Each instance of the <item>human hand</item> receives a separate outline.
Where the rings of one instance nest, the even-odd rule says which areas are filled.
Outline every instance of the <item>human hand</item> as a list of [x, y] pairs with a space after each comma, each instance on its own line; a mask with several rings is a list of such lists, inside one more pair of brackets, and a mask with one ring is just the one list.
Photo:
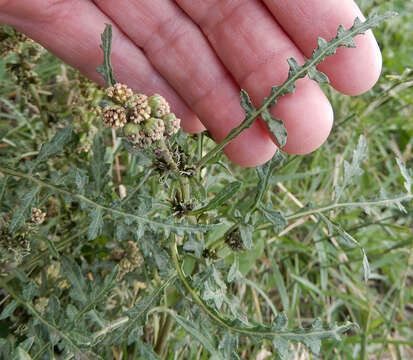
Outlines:
[[[340, 24], [349, 27], [357, 16], [363, 19], [361, 12], [352, 0], [168, 0], [66, 0], [0, 0], [0, 21], [11, 25], [39, 43], [94, 81], [104, 84], [95, 69], [102, 60], [102, 54], [99, 48], [101, 34], [105, 23], [112, 23], [114, 33], [112, 59], [116, 79], [137, 91], [149, 94], [160, 93], [170, 102], [173, 110], [182, 120], [183, 129], [188, 132], [198, 132], [206, 128], [219, 143], [235, 127], [241, 123], [245, 115], [239, 100], [240, 87], [248, 92], [255, 104], [260, 104], [273, 85], [281, 84], [288, 75], [287, 58], [293, 57], [300, 62], [310, 56], [317, 43], [317, 37], [321, 36], [328, 40], [334, 37]], [[283, 150], [290, 153], [303, 154], [316, 150], [326, 139], [333, 124], [333, 112], [329, 102], [317, 84], [306, 78], [298, 81], [295, 93], [281, 98], [271, 111], [274, 116], [283, 120], [288, 131], [288, 141]], [[357, 49], [341, 49], [318, 67], [327, 74], [333, 87], [344, 94], [357, 95], [374, 86], [381, 72], [381, 54], [372, 32], [356, 38]], [[259, 120], [223, 149], [231, 161], [242, 166], [253, 166], [268, 161], [277, 149], [264, 123]]]

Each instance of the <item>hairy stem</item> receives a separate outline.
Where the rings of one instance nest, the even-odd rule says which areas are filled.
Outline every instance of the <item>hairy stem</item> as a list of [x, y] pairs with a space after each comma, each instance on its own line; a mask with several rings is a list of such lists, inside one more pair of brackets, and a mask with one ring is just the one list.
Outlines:
[[[24, 178], [39, 185], [39, 186], [50, 189], [54, 191], [86, 203], [94, 207], [99, 208], [110, 213], [124, 217], [133, 219], [139, 223], [156, 226], [162, 228], [179, 228], [182, 230], [186, 230], [190, 231], [195, 225], [179, 224], [172, 224], [164, 223], [161, 221], [147, 217], [137, 215], [105, 206], [98, 203], [82, 195], [72, 193], [66, 190], [60, 188], [56, 186], [45, 182], [41, 180], [30, 174], [25, 173], [0, 166], [0, 172], [21, 178]], [[208, 231], [211, 227], [207, 225], [196, 225], [196, 229], [198, 231]]]
[[299, 218], [305, 217], [310, 215], [315, 214], [326, 212], [339, 208], [349, 208], [354, 207], [358, 208], [362, 207], [381, 206], [386, 206], [403, 202], [408, 201], [413, 199], [413, 194], [405, 194], [393, 198], [359, 202], [349, 202], [333, 204], [318, 208], [312, 209], [307, 211], [301, 212], [287, 216], [286, 217], [287, 220], [293, 220]]
[[303, 339], [307, 336], [316, 336], [322, 338], [336, 337], [336, 335], [345, 332], [354, 327], [354, 324], [346, 324], [334, 329], [312, 329], [295, 331], [293, 330], [284, 330], [276, 331], [266, 327], [242, 328], [233, 325], [219, 315], [216, 311], [212, 309], [200, 298], [195, 289], [192, 288], [185, 276], [181, 268], [178, 257], [178, 251], [175, 236], [173, 233], [170, 238], [171, 240], [171, 250], [173, 262], [177, 272], [178, 276], [193, 299], [202, 309], [208, 315], [217, 323], [230, 331], [250, 336], [259, 336], [270, 339], [274, 337], [283, 338], [294, 341], [299, 338]]
[[163, 325], [156, 345], [154, 349], [157, 354], [161, 356], [163, 356], [167, 342], [168, 336], [172, 328], [174, 322], [173, 321], [172, 317], [168, 314], [167, 313], [166, 318], [166, 319]]
[[23, 300], [14, 290], [11, 286], [4, 281], [0, 279], [0, 287], [4, 288], [14, 300], [21, 304], [30, 313], [34, 316], [43, 324], [47, 327], [53, 332], [57, 334], [69, 344], [79, 355], [81, 359], [91, 360], [101, 358], [97, 354], [91, 353], [92, 357], [87, 354], [80, 348], [76, 345], [74, 341], [69, 337], [61, 330], [44, 318], [37, 311], [32, 304]]

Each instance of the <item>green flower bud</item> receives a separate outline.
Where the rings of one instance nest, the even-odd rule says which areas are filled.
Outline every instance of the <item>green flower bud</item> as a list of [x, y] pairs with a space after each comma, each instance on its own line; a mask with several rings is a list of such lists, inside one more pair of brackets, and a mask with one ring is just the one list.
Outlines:
[[165, 99], [165, 98], [158, 94], [155, 94], [149, 98], [148, 103], [152, 111], [152, 116], [155, 117], [160, 118], [164, 116], [170, 112], [170, 108], [168, 103]]
[[170, 137], [176, 133], [177, 133], [180, 127], [180, 124], [181, 120], [176, 117], [174, 113], [170, 113], [162, 117], [163, 121], [164, 119], [165, 131], [165, 136]]
[[155, 141], [162, 139], [165, 131], [165, 127], [164, 123], [162, 119], [152, 117], [148, 120], [143, 123], [143, 130], [148, 137]]
[[141, 140], [144, 135], [140, 126], [136, 124], [130, 123], [129, 123], [124, 126], [123, 131], [124, 135], [128, 141], [134, 144], [140, 143]]

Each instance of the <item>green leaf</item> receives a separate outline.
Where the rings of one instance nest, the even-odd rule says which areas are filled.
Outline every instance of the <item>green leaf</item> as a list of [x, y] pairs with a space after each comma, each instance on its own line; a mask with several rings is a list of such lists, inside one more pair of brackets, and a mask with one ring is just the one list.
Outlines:
[[105, 299], [110, 292], [118, 283], [119, 267], [117, 264], [112, 270], [111, 273], [106, 276], [105, 277], [103, 286], [94, 287], [91, 292], [88, 293], [88, 299], [86, 304], [82, 310], [77, 313], [75, 320], [75, 322], [80, 320], [84, 314], [94, 309], [97, 304]]
[[135, 332], [136, 329], [140, 327], [143, 322], [144, 318], [150, 310], [150, 309], [154, 307], [163, 293], [176, 279], [176, 275], [174, 273], [165, 281], [158, 287], [135, 303], [133, 307], [127, 311], [125, 315], [130, 319], [125, 326], [120, 328], [112, 337], [113, 343], [118, 344], [123, 338], [126, 333], [127, 336], [131, 333]]
[[204, 186], [195, 178], [197, 177], [190, 177], [189, 179], [191, 186], [191, 193], [196, 200], [200, 202], [204, 202], [206, 200], [207, 196], [206, 190]]
[[316, 286], [312, 283], [306, 279], [302, 277], [291, 274], [291, 277], [294, 279], [306, 288], [311, 291], [322, 297], [324, 296], [321, 290]]
[[32, 360], [32, 357], [23, 349], [19, 346], [16, 351], [16, 359], [19, 360]]
[[12, 300], [3, 310], [0, 315], [0, 320], [3, 320], [11, 316], [15, 310], [19, 305], [18, 301]]
[[224, 301], [224, 296], [225, 298], [224, 292], [219, 288], [213, 285], [213, 283], [209, 279], [203, 286], [202, 296], [203, 300], [208, 301], [213, 301], [217, 310], [220, 310]]
[[9, 233], [13, 233], [21, 228], [27, 219], [31, 217], [31, 211], [33, 206], [37, 201], [38, 195], [41, 189], [42, 188], [38, 186], [34, 186], [30, 191], [23, 195], [20, 201], [20, 206], [18, 210], [14, 212], [9, 228]]
[[268, 110], [264, 110], [261, 114], [262, 119], [267, 123], [269, 129], [274, 136], [277, 141], [277, 142], [280, 147], [284, 147], [286, 145], [287, 141], [287, 137], [288, 133], [282, 120], [276, 118], [271, 115]]
[[76, 185], [78, 190], [83, 192], [83, 191], [86, 187], [87, 183], [88, 185], [89, 178], [86, 172], [87, 171], [82, 170], [78, 168], [74, 168], [73, 173], [74, 181]]
[[271, 259], [272, 264], [274, 277], [278, 292], [280, 296], [283, 307], [284, 312], [287, 313], [289, 312], [289, 299], [286, 288], [284, 280], [280, 271], [277, 263], [276, 263], [274, 258]]
[[275, 307], [273, 302], [264, 291], [260, 288], [258, 284], [245, 278], [241, 279], [248, 285], [255, 289], [264, 299], [265, 300], [275, 316], [278, 316], [278, 313]]
[[226, 332], [219, 344], [219, 350], [222, 352], [224, 359], [229, 360], [240, 360], [239, 356], [237, 355], [236, 350], [239, 346], [239, 340], [237, 335], [230, 332]]
[[207, 335], [201, 332], [198, 328], [194, 326], [196, 324], [192, 321], [190, 321], [180, 316], [173, 311], [168, 309], [169, 310], [164, 310], [169, 313], [181, 327], [185, 329], [185, 331], [204, 346], [206, 350], [208, 350], [214, 359], [220, 360], [224, 360], [221, 353], [217, 350], [211, 339], [209, 339]]
[[198, 214], [215, 209], [222, 205], [234, 196], [240, 189], [242, 185], [242, 183], [238, 181], [236, 181], [231, 183], [224, 187], [224, 189], [219, 192], [207, 205], [199, 209], [197, 209], [191, 212], [193, 214]]
[[405, 180], [404, 186], [408, 193], [411, 194], [411, 190], [413, 183], [413, 172], [412, 170], [407, 168], [405, 164], [398, 158], [396, 158], [397, 163], [400, 169], [402, 175]]
[[319, 83], [326, 83], [326, 84], [330, 82], [328, 76], [325, 74], [317, 70], [316, 67], [311, 67], [309, 70], [308, 75], [310, 79], [315, 81]]
[[56, 155], [61, 152], [66, 144], [70, 141], [72, 134], [72, 126], [68, 126], [63, 129], [57, 132], [50, 142], [43, 144], [39, 153], [34, 163], [37, 164], [50, 158]]
[[[59, 319], [62, 315], [60, 303], [59, 299], [54, 295], [51, 295], [48, 300], [48, 303], [46, 311], [46, 318], [50, 320], [53, 324], [57, 324], [59, 323]], [[54, 344], [55, 344], [60, 340], [60, 336], [56, 333], [52, 333], [51, 336], [55, 340]]]
[[336, 191], [336, 195], [335, 200], [338, 201], [343, 194], [346, 187], [350, 184], [354, 183], [355, 179], [362, 175], [364, 172], [360, 167], [362, 163], [363, 163], [367, 156], [367, 145], [366, 140], [364, 136], [360, 136], [357, 147], [353, 152], [352, 162], [344, 161], [344, 175], [341, 184], [337, 186]]
[[106, 148], [102, 137], [100, 134], [96, 134], [93, 144], [92, 149], [93, 153], [93, 157], [91, 161], [91, 171], [92, 179], [94, 180], [95, 188], [96, 193], [99, 194], [106, 182], [107, 175], [110, 168], [109, 164], [105, 162], [105, 158]]
[[88, 297], [87, 293], [88, 289], [84, 277], [80, 268], [78, 264], [72, 260], [70, 260], [67, 256], [63, 256], [61, 263], [61, 272], [63, 276], [67, 279], [72, 286], [69, 294], [71, 298], [83, 304], [87, 303]]
[[289, 349], [290, 345], [287, 339], [286, 339], [279, 337], [274, 337], [272, 340], [273, 345], [277, 352], [281, 360], [290, 360], [291, 358], [291, 354]]
[[105, 29], [101, 36], [102, 43], [100, 47], [102, 48], [103, 54], [104, 59], [102, 64], [97, 67], [97, 72], [103, 76], [105, 80], [108, 88], [116, 84], [116, 81], [114, 77], [111, 62], [112, 40], [112, 26], [107, 23]]
[[335, 223], [330, 219], [326, 216], [320, 213], [318, 215], [321, 220], [326, 224], [328, 228], [330, 233], [334, 230], [339, 234], [338, 240], [344, 245], [351, 248], [355, 248], [358, 247], [362, 253], [363, 263], [363, 270], [364, 278], [366, 282], [370, 277], [370, 267], [368, 259], [365, 250], [355, 238], [348, 233], [339, 225]]
[[149, 345], [145, 343], [139, 339], [137, 339], [137, 342], [140, 353], [143, 359], [148, 360], [161, 360], [161, 359], [155, 352], [153, 348]]
[[268, 221], [270, 221], [274, 226], [274, 230], [276, 234], [278, 234], [286, 227], [288, 223], [285, 217], [284, 216], [280, 211], [269, 209], [263, 206], [262, 205], [259, 209]]
[[240, 94], [241, 100], [241, 105], [242, 107], [245, 111], [247, 117], [252, 116], [250, 115], [256, 111], [256, 110], [248, 94], [245, 90], [241, 90]]
[[54, 258], [59, 258], [59, 253], [57, 249], [53, 240], [47, 236], [43, 236], [39, 237], [39, 239], [45, 242], [52, 256], [56, 257]]
[[88, 239], [91, 240], [95, 239], [98, 235], [99, 236], [102, 230], [103, 224], [103, 212], [101, 208], [97, 207], [90, 213], [91, 221], [88, 231]]
[[292, 77], [296, 75], [300, 70], [300, 66], [297, 61], [293, 58], [289, 58], [288, 57], [287, 62], [289, 66], [289, 77]]
[[36, 337], [32, 336], [26, 339], [22, 342], [19, 344], [19, 348], [20, 347], [27, 352], [29, 352], [33, 345]]
[[239, 227], [240, 234], [241, 236], [242, 242], [245, 248], [249, 250], [250, 249], [252, 248], [252, 236], [254, 231], [254, 227], [248, 224], [240, 224]]
[[242, 277], [242, 276], [239, 271], [239, 258], [237, 254], [234, 254], [234, 261], [231, 266], [230, 270], [228, 273], [227, 278], [227, 282], [231, 283], [232, 282], [238, 278]]
[[30, 301], [32, 300], [34, 296], [38, 296], [40, 292], [39, 293], [39, 288], [37, 284], [32, 280], [30, 280], [24, 287], [22, 293], [22, 298], [26, 301]]
[[259, 182], [257, 186], [257, 194], [254, 203], [253, 208], [259, 207], [263, 197], [266, 192], [273, 172], [279, 164], [280, 165], [285, 159], [285, 155], [281, 151], [277, 151], [270, 161], [269, 161], [263, 165], [256, 168], [257, 173], [259, 178]]
[[364, 277], [366, 284], [369, 279], [371, 275], [370, 265], [368, 260], [367, 255], [364, 249], [362, 249], [363, 257], [363, 263]]

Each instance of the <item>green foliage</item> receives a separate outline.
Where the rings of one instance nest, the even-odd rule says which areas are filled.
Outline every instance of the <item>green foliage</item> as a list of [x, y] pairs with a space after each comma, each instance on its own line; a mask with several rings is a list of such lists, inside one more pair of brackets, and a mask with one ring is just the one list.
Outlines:
[[[286, 83], [274, 87], [265, 102], [256, 108], [245, 91], [241, 91], [241, 105], [246, 114], [245, 121], [217, 146], [204, 133], [196, 137], [178, 133], [145, 150], [134, 149], [120, 131], [102, 128], [96, 105], [102, 101], [103, 92], [48, 54], [36, 61], [23, 51], [21, 61], [31, 61], [30, 74], [11, 75], [4, 71], [8, 58], [0, 64], [0, 190], [0, 359], [36, 359], [65, 358], [86, 359], [225, 359], [262, 358], [267, 350], [273, 358], [288, 359], [299, 356], [348, 359], [387, 356], [396, 347], [400, 358], [408, 358], [411, 334], [410, 304], [413, 297], [410, 282], [413, 247], [411, 236], [412, 137], [411, 72], [396, 74], [390, 64], [386, 64], [384, 85], [357, 99], [330, 94], [339, 120], [331, 137], [321, 150], [304, 157], [287, 156], [279, 150], [270, 162], [254, 169], [240, 169], [223, 161], [219, 150], [261, 116], [282, 146], [288, 136], [281, 120], [273, 118], [269, 109], [281, 97], [294, 91], [296, 81], [305, 76], [323, 84], [329, 80], [315, 66], [342, 46], [354, 47], [353, 37], [379, 25], [388, 15], [373, 15], [363, 24], [357, 20], [351, 29], [340, 28], [331, 42], [320, 39], [312, 57], [301, 66], [293, 59], [288, 60], [290, 71]], [[112, 27], [107, 26], [102, 36], [103, 64], [98, 68], [109, 86], [115, 83], [110, 62]], [[388, 43], [386, 36], [398, 37], [390, 22], [378, 37]], [[20, 41], [13, 30], [7, 28], [8, 44]], [[47, 214], [44, 222], [33, 216], [33, 209], [39, 209]], [[404, 16], [408, 5], [400, 4]], [[412, 26], [404, 31], [413, 34]], [[29, 78], [38, 82], [24, 83]]]
[[72, 128], [73, 127], [69, 126], [57, 132], [50, 142], [43, 144], [39, 153], [35, 161], [37, 163], [43, 162], [55, 156], [61, 152], [66, 144], [68, 143], [72, 135]]
[[111, 25], [106, 24], [105, 30], [102, 34], [101, 39], [102, 41], [101, 48], [103, 52], [104, 60], [102, 64], [97, 68], [98, 73], [100, 73], [104, 78], [106, 82], [107, 87], [113, 86], [116, 82], [114, 77], [110, 58], [112, 46], [112, 29]]

